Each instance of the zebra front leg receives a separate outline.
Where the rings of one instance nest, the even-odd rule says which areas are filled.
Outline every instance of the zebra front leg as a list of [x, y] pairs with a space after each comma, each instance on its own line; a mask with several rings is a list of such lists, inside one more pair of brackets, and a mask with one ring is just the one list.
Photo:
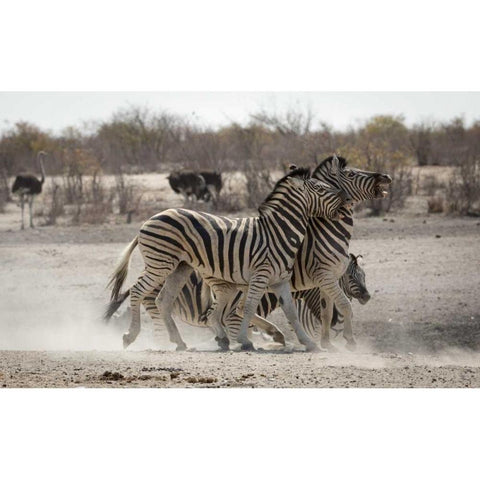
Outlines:
[[187, 345], [183, 341], [176, 325], [172, 317], [172, 312], [174, 303], [193, 270], [193, 268], [185, 263], [183, 263], [178, 266], [176, 270], [167, 277], [163, 286], [155, 301], [157, 307], [159, 312], [159, 316], [165, 323], [169, 336], [171, 342], [177, 345], [176, 351], [182, 351], [187, 349]]
[[317, 317], [321, 319], [321, 347], [326, 349], [330, 352], [336, 352], [339, 350], [335, 347], [334, 347], [330, 341], [330, 333], [331, 325], [333, 314], [333, 302], [328, 295], [321, 294], [321, 302], [324, 306], [321, 310], [319, 317], [316, 312], [312, 310]]
[[[331, 314], [329, 309], [329, 313], [325, 312], [325, 317], [322, 316], [322, 344], [329, 341], [329, 335], [332, 317], [333, 315], [333, 306], [334, 304], [338, 312], [344, 318], [344, 328], [343, 335], [347, 342], [347, 349], [352, 351], [356, 349], [356, 342], [353, 335], [352, 321], [353, 313], [350, 301], [342, 289], [339, 284], [338, 279], [329, 277], [324, 277], [320, 283], [322, 292], [331, 302]], [[323, 323], [325, 318], [325, 324]]]
[[353, 333], [353, 328], [352, 323], [353, 313], [350, 300], [346, 297], [340, 302], [335, 302], [335, 305], [339, 313], [339, 314], [343, 316], [344, 324], [344, 328], [343, 335], [347, 342], [346, 348], [351, 351], [356, 351], [356, 342]]
[[287, 280], [271, 287], [271, 290], [280, 298], [281, 306], [299, 341], [305, 346], [307, 351], [321, 351], [316, 344], [306, 333], [298, 318], [298, 312], [293, 300], [290, 288], [290, 282]]

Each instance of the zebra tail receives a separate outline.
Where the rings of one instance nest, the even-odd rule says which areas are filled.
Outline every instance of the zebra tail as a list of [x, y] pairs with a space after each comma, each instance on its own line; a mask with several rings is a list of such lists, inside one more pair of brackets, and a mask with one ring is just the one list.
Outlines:
[[121, 288], [127, 276], [130, 258], [133, 251], [136, 247], [138, 243], [138, 235], [126, 248], [122, 253], [120, 261], [112, 275], [107, 285], [107, 288], [112, 288], [111, 297], [111, 302], [116, 302], [119, 296]]
[[103, 318], [107, 324], [113, 315], [118, 309], [124, 301], [129, 295], [130, 293], [130, 289], [128, 289], [128, 290], [121, 294], [120, 294], [119, 298], [115, 300], [111, 300], [106, 309], [104, 313]]

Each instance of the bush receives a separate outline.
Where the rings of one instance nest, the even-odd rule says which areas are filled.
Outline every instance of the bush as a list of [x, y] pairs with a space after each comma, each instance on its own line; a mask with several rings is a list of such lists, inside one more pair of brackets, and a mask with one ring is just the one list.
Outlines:
[[131, 221], [131, 215], [138, 209], [138, 205], [141, 199], [141, 194], [136, 194], [134, 185], [125, 179], [124, 173], [118, 173], [115, 178], [115, 189], [117, 197], [119, 214], [123, 215], [128, 214]]
[[107, 219], [108, 215], [112, 213], [113, 209], [114, 190], [105, 188], [103, 181], [103, 177], [96, 171], [90, 179], [86, 181], [83, 192], [83, 196], [77, 200], [77, 207], [72, 222], [75, 224], [82, 223], [97, 224], [104, 223]]
[[431, 198], [430, 197], [427, 201], [428, 205], [428, 212], [429, 214], [442, 213], [444, 212], [444, 199], [441, 197], [436, 196]]
[[438, 192], [439, 190], [443, 190], [445, 189], [445, 185], [436, 178], [435, 175], [429, 175], [427, 176], [426, 176], [423, 182], [423, 190], [427, 196], [435, 196]]
[[45, 193], [44, 202], [46, 201], [48, 205], [45, 222], [46, 225], [56, 225], [57, 222], [57, 218], [65, 213], [65, 196], [62, 188], [53, 178], [51, 185]]
[[247, 196], [246, 197], [246, 203], [248, 208], [258, 208], [259, 206], [271, 192], [275, 184], [271, 176], [271, 173], [267, 170], [258, 170], [249, 168], [245, 171]]
[[461, 165], [455, 169], [454, 173], [447, 186], [447, 195], [446, 199], [448, 212], [464, 215], [480, 215], [480, 157], [469, 155]]

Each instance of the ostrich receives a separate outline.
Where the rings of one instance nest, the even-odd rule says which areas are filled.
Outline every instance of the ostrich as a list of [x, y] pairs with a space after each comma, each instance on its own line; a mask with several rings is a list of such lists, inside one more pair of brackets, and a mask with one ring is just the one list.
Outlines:
[[33, 203], [35, 196], [41, 193], [43, 184], [45, 179], [45, 172], [43, 163], [43, 159], [47, 154], [43, 150], [37, 153], [37, 160], [40, 163], [41, 175], [40, 181], [34, 174], [28, 173], [18, 174], [12, 187], [12, 194], [19, 195], [22, 212], [22, 224], [21, 228], [24, 229], [24, 210], [25, 200], [28, 200], [30, 215], [30, 227], [34, 228], [32, 217], [32, 213]]

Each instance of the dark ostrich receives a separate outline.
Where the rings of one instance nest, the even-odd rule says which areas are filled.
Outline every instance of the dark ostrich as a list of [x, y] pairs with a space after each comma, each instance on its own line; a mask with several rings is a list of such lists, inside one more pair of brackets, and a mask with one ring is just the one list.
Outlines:
[[24, 229], [24, 209], [25, 201], [27, 200], [29, 205], [30, 219], [30, 227], [34, 228], [32, 216], [33, 203], [35, 196], [41, 193], [43, 184], [45, 180], [45, 173], [43, 159], [47, 154], [41, 150], [37, 155], [37, 161], [39, 162], [41, 171], [41, 177], [39, 180], [33, 173], [24, 173], [17, 175], [12, 187], [12, 194], [19, 196], [22, 214], [22, 224], [21, 228]]

